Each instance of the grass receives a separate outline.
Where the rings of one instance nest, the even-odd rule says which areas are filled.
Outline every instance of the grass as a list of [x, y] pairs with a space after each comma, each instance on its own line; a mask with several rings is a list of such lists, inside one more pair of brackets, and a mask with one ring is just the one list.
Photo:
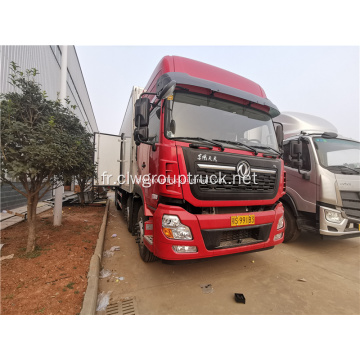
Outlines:
[[20, 252], [24, 252], [18, 255], [19, 258], [27, 258], [29, 259], [38, 257], [42, 254], [41, 253], [42, 250], [40, 246], [36, 245], [34, 251], [26, 253], [26, 248], [22, 248], [21, 247]]
[[86, 230], [90, 230], [94, 228], [96, 226], [94, 225], [87, 225], [83, 228]]
[[67, 284], [66, 287], [70, 289], [73, 289], [73, 285], [76, 283], [71, 282]]

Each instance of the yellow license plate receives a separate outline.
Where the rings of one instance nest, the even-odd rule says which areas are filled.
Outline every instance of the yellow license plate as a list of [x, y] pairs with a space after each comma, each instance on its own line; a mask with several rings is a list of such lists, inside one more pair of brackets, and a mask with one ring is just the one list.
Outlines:
[[231, 226], [239, 226], [250, 225], [255, 224], [255, 215], [243, 215], [241, 216], [231, 216]]

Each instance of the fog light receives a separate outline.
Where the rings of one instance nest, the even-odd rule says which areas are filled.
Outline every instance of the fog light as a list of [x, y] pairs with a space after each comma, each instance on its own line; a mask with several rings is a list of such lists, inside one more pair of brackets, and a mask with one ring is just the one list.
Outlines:
[[174, 246], [172, 247], [175, 252], [178, 253], [193, 253], [197, 252], [197, 247], [195, 246], [189, 246], [177, 245], [179, 246]]
[[284, 227], [284, 216], [282, 215], [279, 220], [277, 226], [277, 230], [278, 230]]
[[341, 213], [337, 211], [332, 210], [324, 209], [325, 213], [325, 217], [327, 221], [335, 223], [341, 223], [342, 220]]
[[275, 234], [274, 241], [276, 241], [282, 238], [283, 236], [283, 232], [280, 233], [276, 235]]
[[163, 215], [162, 222], [162, 229], [165, 236], [170, 239], [183, 240], [193, 240], [191, 231], [189, 227], [181, 223], [179, 217], [175, 215]]

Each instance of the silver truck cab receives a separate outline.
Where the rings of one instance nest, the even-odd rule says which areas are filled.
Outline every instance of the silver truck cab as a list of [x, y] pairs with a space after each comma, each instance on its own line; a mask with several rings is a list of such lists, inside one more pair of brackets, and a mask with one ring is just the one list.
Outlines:
[[360, 236], [360, 142], [339, 136], [336, 128], [326, 120], [312, 115], [292, 112], [287, 112], [281, 114], [276, 120], [282, 124], [284, 132], [284, 140], [283, 145], [286, 176], [286, 195], [281, 199], [285, 209], [286, 230], [284, 243], [295, 240], [301, 231], [314, 231], [322, 235], [333, 236]]

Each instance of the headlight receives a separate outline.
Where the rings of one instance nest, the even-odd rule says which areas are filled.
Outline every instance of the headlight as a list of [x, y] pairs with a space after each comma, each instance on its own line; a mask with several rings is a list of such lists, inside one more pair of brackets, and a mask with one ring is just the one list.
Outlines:
[[175, 215], [163, 215], [162, 222], [162, 230], [165, 236], [170, 239], [183, 240], [193, 240], [191, 231], [189, 227], [181, 223], [179, 217]]
[[335, 223], [341, 223], [342, 220], [341, 213], [337, 211], [333, 210], [324, 209], [325, 213], [325, 217], [327, 221]]
[[180, 224], [180, 219], [175, 215], [163, 215], [162, 222], [162, 226], [165, 227], [170, 227], [170, 228], [179, 226]]
[[284, 227], [284, 216], [282, 215], [278, 221], [277, 227], [277, 231], [278, 230]]
[[276, 241], [282, 238], [283, 236], [283, 232], [280, 233], [276, 235], [275, 234], [274, 241]]

